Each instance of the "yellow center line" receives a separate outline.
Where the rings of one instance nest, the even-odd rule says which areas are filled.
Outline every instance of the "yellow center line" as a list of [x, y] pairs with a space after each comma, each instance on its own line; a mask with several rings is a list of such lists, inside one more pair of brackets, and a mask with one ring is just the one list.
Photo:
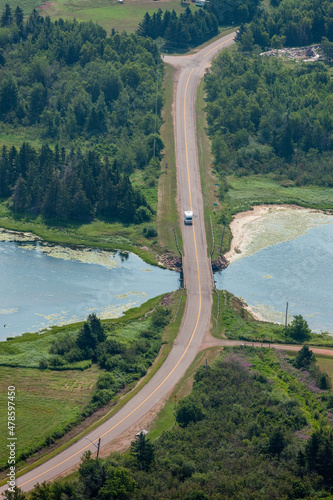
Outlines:
[[229, 38], [226, 40], [225, 40], [215, 47], [206, 53], [206, 55], [210, 54], [210, 53], [226, 43], [231, 40], [234, 40], [234, 36], [230, 38]]
[[[195, 230], [193, 224], [193, 234], [194, 238], [195, 252], [198, 276], [199, 298], [199, 304], [198, 313], [195, 326], [188, 343], [183, 353], [177, 363], [169, 373], [155, 389], [135, 408], [117, 423], [100, 436], [101, 438], [113, 430], [122, 423], [134, 413], [152, 397], [158, 390], [169, 378], [180, 364], [187, 352], [192, 342], [197, 329], [201, 313], [201, 304], [202, 300], [201, 295], [201, 288], [199, 268]], [[192, 211], [192, 204], [190, 182], [187, 141], [186, 126], [186, 98], [188, 85], [193, 69], [192, 70], [187, 80], [184, 96], [184, 118], [185, 140], [186, 160], [189, 190], [191, 209]], [[22, 484], [19, 486], [23, 486], [58, 467], [72, 458], [81, 453], [90, 445], [88, 442], [88, 444], [72, 455], [43, 472]], [[97, 439], [91, 443], [96, 443], [99, 439], [98, 437]]]

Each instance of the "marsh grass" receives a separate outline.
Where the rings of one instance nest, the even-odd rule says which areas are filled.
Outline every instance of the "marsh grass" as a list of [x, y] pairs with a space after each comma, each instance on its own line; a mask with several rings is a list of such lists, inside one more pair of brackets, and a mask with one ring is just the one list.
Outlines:
[[324, 188], [315, 186], [303, 187], [292, 186], [290, 187], [284, 187], [280, 181], [275, 180], [269, 175], [251, 175], [244, 177], [228, 176], [228, 182], [230, 187], [224, 200], [230, 205], [232, 213], [249, 210], [253, 205], [266, 204], [295, 204], [300, 206], [323, 210], [333, 210], [333, 190], [329, 188]]

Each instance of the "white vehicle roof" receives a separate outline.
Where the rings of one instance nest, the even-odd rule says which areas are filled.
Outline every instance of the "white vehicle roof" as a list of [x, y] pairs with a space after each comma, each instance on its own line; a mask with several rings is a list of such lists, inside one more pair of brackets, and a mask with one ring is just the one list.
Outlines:
[[193, 212], [191, 211], [185, 211], [185, 216], [188, 217], [192, 217], [193, 216]]

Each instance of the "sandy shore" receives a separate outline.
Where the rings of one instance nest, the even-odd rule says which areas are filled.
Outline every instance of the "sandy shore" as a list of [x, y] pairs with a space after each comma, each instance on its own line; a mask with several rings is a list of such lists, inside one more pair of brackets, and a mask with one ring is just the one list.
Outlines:
[[[278, 205], [273, 204], [271, 205], [260, 205], [254, 206], [252, 210], [241, 212], [235, 215], [230, 225], [230, 227], [232, 234], [232, 238], [230, 250], [224, 254], [224, 256], [229, 264], [240, 258], [247, 249], [256, 236], [256, 231], [246, 230], [248, 224], [258, 220], [269, 213], [278, 212], [282, 212], [290, 209], [295, 210], [311, 212], [323, 213], [322, 211], [305, 208], [290, 204]], [[268, 319], [258, 313], [253, 311], [247, 304], [244, 304], [244, 308], [258, 321], [268, 321]]]
[[[289, 209], [304, 211], [309, 211], [309, 209], [303, 208], [296, 205], [271, 205], [258, 205], [253, 207], [253, 209], [245, 212], [241, 212], [235, 215], [230, 225], [230, 227], [232, 234], [232, 238], [230, 250], [223, 255], [228, 260], [228, 264], [238, 259], [243, 252], [244, 252], [251, 242], [254, 236], [252, 235], [250, 231], [246, 232], [245, 227], [246, 225], [259, 219], [268, 213], [282, 211]], [[312, 210], [315, 212], [320, 212], [316, 210]]]

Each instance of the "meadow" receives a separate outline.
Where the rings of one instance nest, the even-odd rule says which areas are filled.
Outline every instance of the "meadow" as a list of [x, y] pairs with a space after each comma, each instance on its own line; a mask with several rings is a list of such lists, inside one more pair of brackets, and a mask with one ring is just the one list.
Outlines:
[[2, 12], [7, 2], [14, 10], [18, 3], [26, 15], [30, 14], [34, 8], [39, 9], [41, 13], [55, 19], [63, 18], [68, 20], [91, 21], [99, 23], [109, 34], [113, 28], [119, 32], [126, 31], [128, 34], [134, 32], [146, 13], [152, 14], [160, 8], [163, 10], [174, 10], [178, 13], [182, 12], [188, 5], [195, 10], [195, 5], [189, 2], [183, 2], [176, 0], [125, 0], [122, 4], [115, 0], [63, 0], [42, 2], [41, 0], [7, 0], [0, 0], [0, 10]]
[[[96, 365], [84, 371], [67, 371], [61, 372], [46, 370], [42, 372], [38, 369], [28, 368], [14, 368], [0, 366], [0, 406], [2, 414], [7, 404], [7, 387], [12, 385], [16, 386], [16, 435], [18, 443], [17, 456], [29, 455], [32, 450], [37, 450], [47, 444], [49, 436], [76, 421], [79, 417], [83, 409], [88, 403], [95, 386], [99, 372]], [[5, 466], [7, 459], [7, 451], [3, 446], [0, 450], [0, 468]], [[0, 427], [0, 435], [7, 436], [7, 422], [1, 418]]]

